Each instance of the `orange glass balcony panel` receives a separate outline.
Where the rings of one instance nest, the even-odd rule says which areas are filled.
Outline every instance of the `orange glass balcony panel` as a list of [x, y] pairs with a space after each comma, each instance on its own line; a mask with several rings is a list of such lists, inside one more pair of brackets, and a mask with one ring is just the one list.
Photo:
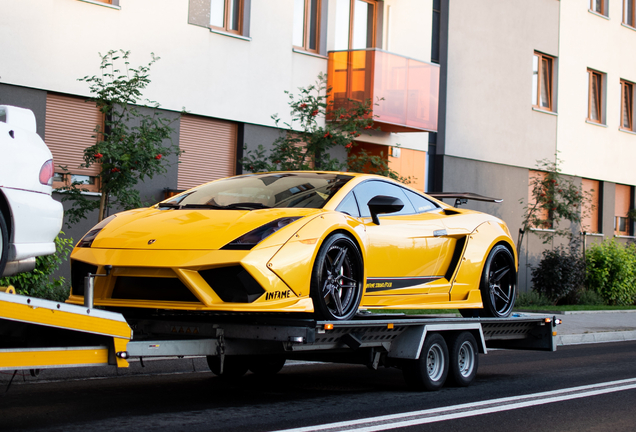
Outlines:
[[359, 102], [370, 100], [378, 106], [373, 105], [374, 121], [383, 131], [394, 132], [423, 131], [437, 131], [438, 102], [439, 94], [439, 66], [401, 56], [377, 49], [329, 52], [328, 85], [333, 89], [330, 98], [334, 109], [353, 107], [351, 100]]

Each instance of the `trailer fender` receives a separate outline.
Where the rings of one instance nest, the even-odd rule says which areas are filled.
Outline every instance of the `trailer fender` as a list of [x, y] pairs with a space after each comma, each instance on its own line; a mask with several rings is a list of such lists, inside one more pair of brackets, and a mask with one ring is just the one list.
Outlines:
[[414, 326], [409, 328], [397, 337], [392, 343], [388, 355], [389, 358], [405, 359], [419, 359], [421, 352], [427, 333], [432, 332], [438, 332], [443, 334], [446, 332], [471, 331], [477, 340], [480, 350], [479, 352], [485, 354], [487, 350], [481, 324], [479, 323], [458, 323], [456, 324], [431, 324], [420, 326]]

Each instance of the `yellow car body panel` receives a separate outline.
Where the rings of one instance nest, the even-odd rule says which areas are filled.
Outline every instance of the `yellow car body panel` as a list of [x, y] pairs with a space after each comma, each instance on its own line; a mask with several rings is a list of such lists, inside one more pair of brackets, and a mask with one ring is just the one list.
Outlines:
[[[344, 234], [358, 250], [363, 266], [362, 270], [360, 307], [373, 309], [392, 308], [483, 308], [480, 284], [489, 253], [496, 245], [504, 244], [514, 257], [514, 271], [516, 276], [517, 261], [514, 244], [504, 223], [491, 215], [453, 207], [426, 196], [434, 209], [413, 214], [379, 214], [379, 226], [369, 217], [349, 214], [338, 208], [352, 195], [357, 202], [357, 190], [368, 181], [387, 183], [408, 190], [405, 186], [377, 176], [346, 173], [318, 173], [310, 175], [351, 177], [319, 208], [294, 207], [221, 209], [217, 207], [182, 208], [175, 204], [188, 197], [196, 188], [171, 198], [172, 206], [160, 205], [121, 213], [104, 225], [99, 225], [80, 241], [71, 254], [73, 269], [73, 288], [68, 303], [83, 304], [82, 274], [88, 272], [105, 274], [104, 266], [111, 265], [113, 269], [109, 276], [95, 279], [94, 301], [97, 306], [205, 311], [255, 312], [314, 312], [316, 297], [311, 295], [312, 275], [323, 246], [336, 233]], [[301, 184], [291, 192], [284, 191], [286, 200], [311, 195], [313, 186]], [[245, 241], [270, 226], [274, 228], [253, 244]], [[286, 178], [298, 173], [267, 173], [261, 176]], [[240, 295], [232, 291], [232, 284], [242, 286]], [[215, 187], [222, 179], [200, 187]], [[315, 194], [317, 199], [328, 194], [324, 190]], [[93, 242], [84, 242], [93, 232]]]

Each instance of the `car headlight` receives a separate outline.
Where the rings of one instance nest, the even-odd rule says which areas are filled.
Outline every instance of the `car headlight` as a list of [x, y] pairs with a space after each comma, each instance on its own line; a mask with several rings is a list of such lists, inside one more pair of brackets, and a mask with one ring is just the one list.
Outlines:
[[94, 240], [104, 227], [111, 221], [116, 217], [116, 215], [112, 215], [107, 218], [103, 220], [96, 225], [78, 242], [77, 247], [91, 247]]
[[273, 221], [255, 229], [247, 233], [227, 244], [221, 249], [242, 250], [250, 250], [260, 242], [282, 228], [300, 218], [301, 217], [285, 217]]

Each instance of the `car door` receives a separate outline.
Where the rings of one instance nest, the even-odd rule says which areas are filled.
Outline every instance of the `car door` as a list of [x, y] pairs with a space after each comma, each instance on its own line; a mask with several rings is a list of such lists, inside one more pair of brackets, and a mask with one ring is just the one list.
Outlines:
[[[449, 283], [443, 283], [442, 264], [450, 246], [450, 239], [446, 237], [442, 210], [433, 203], [414, 193], [391, 183], [378, 180], [371, 180], [358, 185], [353, 191], [368, 238], [367, 258], [365, 264], [367, 272], [367, 285], [366, 296], [377, 297], [371, 301], [383, 304], [393, 301], [402, 302], [393, 297], [401, 295], [415, 295], [438, 294], [438, 301], [448, 301]], [[405, 206], [400, 211], [389, 214], [379, 215], [380, 225], [373, 223], [367, 203], [374, 197], [380, 195], [399, 198]], [[427, 202], [424, 203], [406, 195], [413, 194]], [[415, 200], [417, 209], [412, 205]]]

